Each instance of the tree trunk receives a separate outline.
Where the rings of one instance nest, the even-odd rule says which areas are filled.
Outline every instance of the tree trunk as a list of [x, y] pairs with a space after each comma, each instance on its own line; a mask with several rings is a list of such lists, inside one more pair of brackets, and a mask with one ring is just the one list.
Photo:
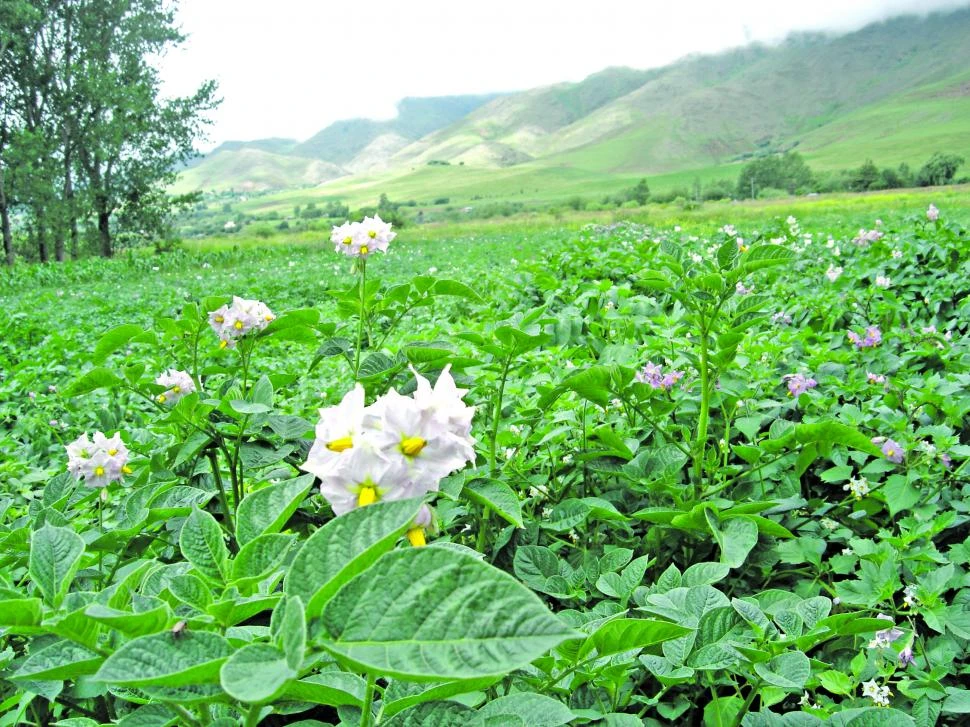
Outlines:
[[48, 239], [48, 234], [44, 212], [43, 208], [39, 208], [35, 213], [36, 229], [36, 237], [40, 262], [45, 263], [49, 262]]
[[3, 193], [2, 186], [0, 186], [0, 224], [2, 224], [2, 230], [3, 246], [6, 264], [10, 266], [14, 265], [14, 253], [12, 243], [12, 235], [8, 207], [5, 194]]
[[112, 241], [110, 231], [110, 215], [103, 200], [98, 200], [97, 207], [98, 227], [100, 240], [101, 254], [104, 257], [109, 258], [113, 256]]

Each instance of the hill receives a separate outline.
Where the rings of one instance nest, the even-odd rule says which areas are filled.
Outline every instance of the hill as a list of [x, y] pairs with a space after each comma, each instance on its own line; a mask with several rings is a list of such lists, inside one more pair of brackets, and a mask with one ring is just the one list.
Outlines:
[[[970, 155], [970, 12], [970, 8], [946, 14], [898, 17], [845, 35], [799, 34], [776, 46], [754, 45], [715, 55], [689, 57], [665, 67], [646, 71], [623, 68], [606, 69], [578, 83], [566, 83], [489, 98], [404, 99], [397, 119], [383, 122], [356, 120], [336, 123], [280, 157], [323, 159], [349, 175], [327, 183], [321, 194], [353, 197], [365, 188], [450, 191], [454, 182], [468, 179], [477, 196], [494, 196], [550, 180], [565, 192], [585, 176], [598, 188], [644, 175], [676, 178], [689, 172], [722, 177], [753, 156], [795, 149], [818, 169], [846, 168], [872, 157], [879, 165], [920, 164], [937, 149]], [[445, 163], [464, 170], [427, 170]], [[219, 174], [205, 175], [218, 186]]]

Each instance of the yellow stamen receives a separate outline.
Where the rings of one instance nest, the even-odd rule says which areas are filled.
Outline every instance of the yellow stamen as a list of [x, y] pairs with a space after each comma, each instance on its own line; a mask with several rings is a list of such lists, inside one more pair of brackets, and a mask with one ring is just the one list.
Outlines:
[[406, 534], [408, 540], [413, 547], [421, 547], [427, 545], [424, 531], [424, 527], [414, 527], [409, 529]]
[[372, 239], [376, 238], [377, 234], [375, 230], [371, 230], [369, 231], [368, 232], [368, 236]]
[[129, 466], [126, 465], [122, 467], [122, 470], [123, 474], [130, 475], [134, 472], [133, 471]]
[[167, 397], [163, 394], [159, 394], [156, 398], [157, 402], [159, 403], [163, 403], [166, 401]]
[[263, 318], [267, 321], [271, 321], [276, 317], [271, 314], [266, 314]]
[[362, 245], [360, 249], [360, 254], [364, 255], [368, 254], [369, 249], [366, 245]]
[[350, 236], [346, 236], [341, 242], [345, 245], [350, 245], [352, 242], [352, 237]]
[[376, 488], [371, 486], [365, 486], [360, 489], [358, 496], [358, 507], [363, 507], [372, 504], [378, 500], [378, 494]]
[[236, 321], [234, 324], [234, 328], [237, 330], [242, 330], [244, 326], [243, 322], [241, 321]]
[[102, 476], [105, 474], [105, 470], [103, 466], [97, 466], [94, 471], [95, 476]]
[[117, 455], [118, 451], [117, 449], [112, 449], [107, 451], [109, 456], [113, 456]]
[[223, 323], [225, 320], [223, 316], [219, 315], [214, 318], [215, 322], [219, 323]]
[[219, 348], [222, 349], [227, 347], [228, 345], [228, 341], [224, 339], [219, 341], [221, 342], [220, 343]]
[[342, 452], [353, 447], [353, 441], [351, 436], [346, 436], [331, 441], [327, 444], [327, 448], [331, 451], [338, 452]]
[[177, 394], [181, 392], [181, 391], [180, 387], [176, 385], [177, 386], [173, 386], [172, 390], [171, 390], [173, 394]]
[[400, 451], [407, 456], [414, 457], [420, 453], [426, 445], [427, 441], [421, 437], [413, 436], [402, 439], [400, 446]]

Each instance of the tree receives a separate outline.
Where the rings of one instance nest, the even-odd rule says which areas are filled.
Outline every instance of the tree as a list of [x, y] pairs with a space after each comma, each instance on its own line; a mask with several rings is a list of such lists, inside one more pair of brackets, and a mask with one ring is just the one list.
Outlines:
[[862, 165], [851, 173], [849, 184], [852, 191], [867, 191], [871, 189], [877, 188], [880, 178], [880, 173], [874, 162], [870, 159], [866, 159]]
[[759, 191], [766, 188], [781, 189], [793, 194], [813, 188], [815, 184], [814, 174], [800, 155], [794, 152], [788, 152], [780, 156], [768, 156], [753, 160], [743, 167], [738, 179], [737, 190], [738, 197], [757, 197]]
[[641, 178], [635, 186], [628, 192], [628, 199], [635, 201], [640, 207], [646, 204], [650, 197], [650, 191], [646, 178]]
[[918, 172], [916, 181], [919, 186], [938, 186], [952, 183], [957, 170], [965, 161], [963, 157], [951, 153], [935, 152]]

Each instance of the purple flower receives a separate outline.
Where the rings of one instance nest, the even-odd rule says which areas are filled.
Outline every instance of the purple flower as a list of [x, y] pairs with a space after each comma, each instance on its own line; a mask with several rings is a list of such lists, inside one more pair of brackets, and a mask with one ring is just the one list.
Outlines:
[[904, 453], [902, 445], [891, 439], [886, 439], [882, 444], [881, 451], [888, 461], [895, 463], [901, 463], [903, 460]]
[[882, 334], [878, 326], [870, 326], [865, 329], [865, 338], [861, 337], [855, 332], [851, 330], [847, 332], [847, 339], [859, 349], [874, 347], [881, 343], [882, 339]]
[[647, 384], [654, 389], [668, 390], [685, 375], [683, 371], [672, 371], [664, 373], [662, 367], [652, 362], [648, 362], [635, 374], [635, 381]]
[[886, 376], [867, 371], [866, 373], [868, 382], [876, 384], [886, 384]]
[[904, 668], [915, 661], [911, 645], [907, 646], [898, 654], [899, 665]]
[[790, 325], [792, 322], [792, 317], [782, 310], [783, 311], [779, 311], [772, 315], [771, 319], [772, 323], [784, 325]]
[[[869, 648], [885, 648], [890, 646], [897, 639], [905, 633], [893, 625], [889, 628], [875, 633], [874, 637], [869, 643]], [[894, 618], [884, 614], [879, 614], [875, 618], [888, 621], [892, 624], [894, 623]]]
[[943, 465], [946, 469], [950, 469], [952, 465], [952, 460], [949, 454], [944, 452], [940, 454], [940, 459]]
[[786, 381], [790, 396], [797, 397], [808, 390], [817, 387], [817, 381], [797, 372], [796, 374], [786, 374], [782, 379]]

